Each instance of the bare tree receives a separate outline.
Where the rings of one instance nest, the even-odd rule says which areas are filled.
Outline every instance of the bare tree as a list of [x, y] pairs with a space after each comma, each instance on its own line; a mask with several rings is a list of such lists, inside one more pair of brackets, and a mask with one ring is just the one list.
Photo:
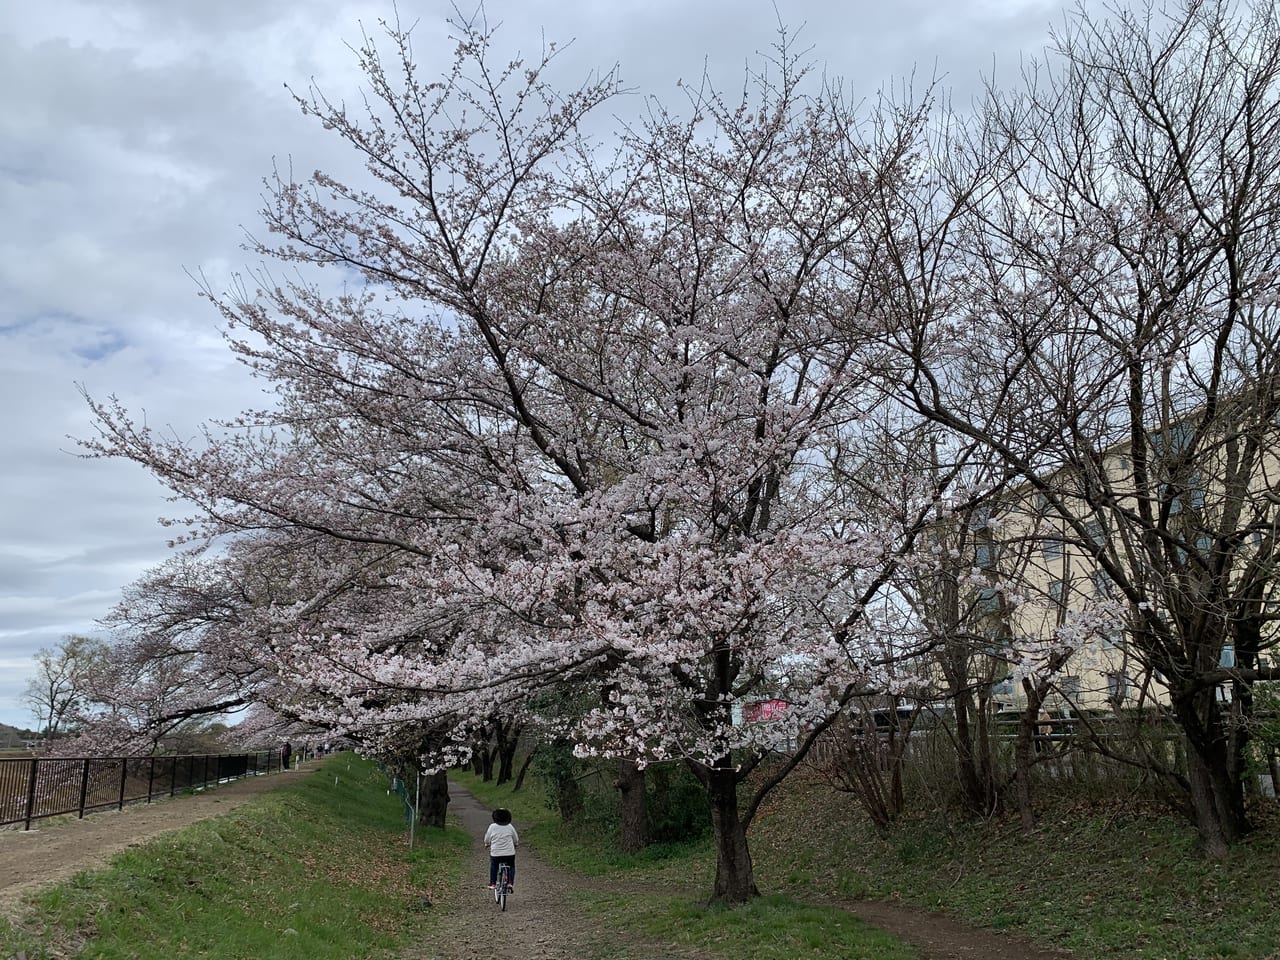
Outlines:
[[105, 642], [99, 639], [71, 634], [62, 638], [55, 646], [41, 649], [35, 656], [37, 672], [28, 682], [23, 699], [32, 709], [38, 731], [51, 738], [62, 736], [72, 731], [82, 720], [81, 712], [89, 700], [89, 687], [94, 676], [101, 668], [107, 649]]
[[[1280, 411], [1280, 319], [1274, 291], [1280, 258], [1280, 31], [1273, 4], [1243, 10], [1219, 0], [1190, 0], [1173, 8], [1114, 9], [1096, 18], [1080, 7], [1057, 35], [1043, 63], [1029, 67], [1020, 93], [992, 93], [981, 123], [942, 161], [938, 179], [985, 164], [984, 186], [951, 205], [950, 232], [930, 249], [949, 269], [944, 295], [925, 308], [902, 297], [885, 300], [886, 329], [910, 373], [900, 396], [946, 430], [983, 443], [1023, 486], [1023, 504], [1051, 522], [1045, 541], [1074, 560], [1074, 580], [1056, 588], [1079, 601], [1051, 633], [1081, 635], [1081, 618], [1105, 608], [1105, 594], [1123, 606], [1126, 641], [1136, 662], [1164, 685], [1187, 744], [1188, 770], [1159, 767], [1181, 790], [1209, 853], [1218, 856], [1249, 829], [1241, 781], [1253, 682], [1275, 676], [1258, 658], [1274, 641], [1272, 606], [1277, 551], [1277, 415]], [[894, 290], [914, 249], [900, 221], [886, 217], [882, 237]], [[1104, 584], [1095, 592], [1081, 588], [1085, 578]]]

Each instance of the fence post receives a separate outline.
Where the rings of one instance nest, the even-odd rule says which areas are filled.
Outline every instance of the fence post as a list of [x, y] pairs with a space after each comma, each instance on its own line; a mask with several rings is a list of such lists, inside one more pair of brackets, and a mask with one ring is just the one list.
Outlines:
[[35, 798], [35, 794], [38, 777], [38, 765], [41, 759], [37, 757], [32, 757], [29, 777], [27, 801], [25, 830], [30, 830], [34, 812]]
[[122, 767], [121, 771], [118, 810], [122, 810], [125, 799], [127, 780], [128, 757], [121, 757], [121, 763]]
[[147, 804], [149, 804], [152, 799], [152, 791], [154, 782], [156, 757], [153, 753], [150, 759], [148, 785]]
[[82, 761], [82, 771], [81, 786], [79, 804], [79, 818], [84, 819], [89, 775], [89, 767], [90, 759], [85, 757]]

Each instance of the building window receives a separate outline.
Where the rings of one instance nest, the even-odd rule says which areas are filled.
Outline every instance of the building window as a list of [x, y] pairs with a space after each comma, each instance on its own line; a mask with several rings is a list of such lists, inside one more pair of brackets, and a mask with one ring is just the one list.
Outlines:
[[974, 607], [976, 613], [980, 615], [991, 615], [997, 613], [999, 609], [999, 592], [994, 588], [984, 588], [978, 591]]
[[1128, 678], [1122, 673], [1106, 673], [1107, 693], [1108, 702], [1116, 711], [1122, 707], [1128, 693]]
[[978, 542], [975, 546], [975, 561], [977, 566], [982, 569], [990, 569], [995, 567], [998, 556], [998, 550], [996, 544], [989, 542]]
[[1077, 676], [1064, 676], [1059, 678], [1056, 684], [1058, 691], [1064, 699], [1071, 703], [1075, 703], [1079, 700], [1081, 689], [1081, 679]]
[[1065, 604], [1066, 588], [1066, 581], [1062, 579], [1058, 579], [1051, 582], [1048, 589], [1049, 595], [1052, 600], [1059, 605]]
[[1045, 560], [1057, 560], [1061, 558], [1062, 552], [1062, 542], [1058, 539], [1043, 539], [1041, 542], [1042, 553]]

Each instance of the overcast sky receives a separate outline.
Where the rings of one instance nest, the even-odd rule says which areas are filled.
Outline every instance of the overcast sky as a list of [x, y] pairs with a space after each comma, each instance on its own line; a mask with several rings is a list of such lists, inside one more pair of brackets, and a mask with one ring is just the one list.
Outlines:
[[[277, 157], [303, 171], [344, 165], [341, 144], [299, 116], [283, 84], [304, 88], [312, 78], [334, 98], [357, 96], [360, 78], [347, 45], [392, 13], [391, 3], [374, 0], [108, 0], [43, 0], [39, 3], [0, 3], [0, 722], [26, 727], [35, 721], [19, 697], [33, 671], [33, 654], [68, 633], [92, 633], [125, 585], [167, 556], [166, 533], [155, 521], [170, 509], [157, 485], [131, 464], [78, 459], [73, 438], [93, 430], [78, 384], [100, 398], [114, 393], [152, 422], [192, 436], [200, 422], [257, 404], [258, 394], [221, 342], [217, 314], [197, 296], [191, 273], [201, 272], [219, 289], [231, 272], [253, 264], [240, 247], [245, 229], [256, 229], [261, 180]], [[945, 74], [957, 104], [968, 103], [994, 65], [1005, 79], [1016, 75], [1021, 52], [1038, 53], [1062, 7], [1054, 0], [493, 0], [485, 6], [491, 22], [502, 21], [498, 50], [537, 52], [542, 37], [572, 44], [556, 75], [576, 82], [592, 69], [618, 66], [625, 85], [678, 104], [677, 79], [709, 75], [732, 86], [753, 54], [771, 45], [781, 16], [815, 60], [868, 96], [897, 76]], [[400, 0], [401, 23], [417, 20], [415, 45], [424, 73], [448, 65], [447, 2]], [[640, 107], [639, 96], [612, 105], [618, 115]]]

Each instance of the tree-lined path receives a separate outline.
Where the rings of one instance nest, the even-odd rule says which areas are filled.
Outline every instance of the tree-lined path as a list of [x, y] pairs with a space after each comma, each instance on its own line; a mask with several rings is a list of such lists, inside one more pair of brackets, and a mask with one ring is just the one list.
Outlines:
[[[713, 956], [689, 949], [623, 942], [616, 931], [572, 905], [572, 891], [599, 881], [569, 876], [545, 864], [522, 843], [518, 859], [518, 884], [505, 914], [499, 913], [486, 888], [487, 855], [481, 841], [491, 813], [463, 789], [451, 784], [450, 811], [474, 838], [470, 869], [448, 897], [431, 908], [437, 919], [422, 942], [404, 951], [401, 960], [468, 960], [508, 954], [531, 960], [584, 960], [597, 957], [621, 960], [657, 960], [662, 957], [695, 960]], [[80, 871], [105, 866], [114, 855], [161, 835], [231, 811], [265, 792], [311, 774], [307, 768], [242, 780], [196, 796], [135, 805], [90, 817], [41, 822], [32, 831], [0, 830], [0, 914], [14, 915], [23, 894], [41, 885], [66, 880]], [[1015, 938], [969, 927], [945, 917], [890, 904], [851, 904], [863, 919], [917, 946], [922, 960], [1061, 960], [1068, 955], [1039, 948]]]
[[403, 960], [467, 960], [505, 955], [533, 960], [602, 956], [602, 936], [596, 925], [568, 903], [568, 894], [580, 881], [553, 869], [532, 854], [523, 839], [517, 854], [516, 892], [509, 900], [505, 914], [499, 911], [487, 888], [488, 855], [482, 841], [492, 813], [470, 794], [451, 783], [449, 810], [473, 837], [471, 864], [463, 879], [446, 900], [432, 908], [442, 913], [439, 924], [430, 930], [430, 940], [404, 953]]

